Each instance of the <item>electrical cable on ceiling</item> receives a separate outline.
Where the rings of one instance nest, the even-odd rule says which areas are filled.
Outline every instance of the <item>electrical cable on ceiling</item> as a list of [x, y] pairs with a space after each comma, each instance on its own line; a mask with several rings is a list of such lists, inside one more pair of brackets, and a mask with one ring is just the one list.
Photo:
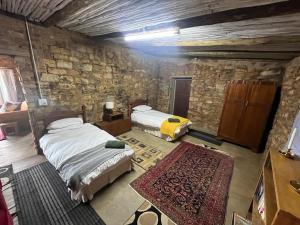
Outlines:
[[25, 16], [25, 22], [27, 35], [29, 43], [30, 49], [31, 58], [33, 66], [34, 71], [34, 75], [35, 75], [38, 87], [38, 91], [39, 91], [40, 98], [43, 98], [42, 90], [41, 89], [39, 76], [36, 63], [34, 52], [33, 50], [31, 37], [28, 24], [27, 19]]

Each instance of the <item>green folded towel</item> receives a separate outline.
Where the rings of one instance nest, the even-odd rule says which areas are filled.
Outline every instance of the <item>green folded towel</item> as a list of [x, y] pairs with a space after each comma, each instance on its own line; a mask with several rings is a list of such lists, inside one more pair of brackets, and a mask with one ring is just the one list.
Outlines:
[[178, 123], [181, 121], [177, 118], [168, 118], [168, 122], [173, 123]]
[[110, 148], [121, 149], [125, 148], [125, 142], [116, 140], [109, 140], [111, 141], [107, 141], [105, 145], [105, 148]]

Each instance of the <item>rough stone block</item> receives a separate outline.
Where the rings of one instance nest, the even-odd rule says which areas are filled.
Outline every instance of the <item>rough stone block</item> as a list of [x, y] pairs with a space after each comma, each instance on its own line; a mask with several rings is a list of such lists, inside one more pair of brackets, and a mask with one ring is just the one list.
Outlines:
[[69, 60], [72, 62], [79, 62], [79, 59], [76, 57], [71, 56], [70, 58], [69, 56]]
[[84, 71], [88, 71], [89, 72], [93, 70], [93, 66], [90, 64], [83, 64], [82, 69]]
[[93, 76], [96, 78], [101, 78], [101, 73], [93, 73]]
[[49, 67], [56, 67], [56, 65], [55, 60], [49, 59], [43, 59], [43, 63]]
[[75, 76], [80, 74], [80, 72], [76, 70], [72, 69], [73, 70], [68, 70], [67, 73], [69, 75]]
[[75, 79], [71, 76], [60, 76], [60, 81], [67, 82], [68, 82], [72, 83], [74, 80]]
[[70, 55], [70, 50], [65, 49], [61, 48], [61, 54], [68, 55]]
[[57, 62], [57, 67], [61, 68], [72, 69], [73, 67], [72, 62], [68, 62], [60, 60], [58, 61]]
[[60, 54], [55, 53], [54, 55], [53, 53], [53, 58], [59, 60], [68, 60], [69, 59], [68, 55], [61, 54], [59, 53]]
[[41, 80], [43, 82], [58, 82], [59, 80], [59, 76], [54, 74], [42, 73]]
[[84, 78], [82, 78], [81, 81], [83, 84], [88, 84], [89, 82], [89, 80]]
[[55, 46], [50, 46], [50, 52], [55, 53], [61, 53], [61, 49], [59, 47]]
[[63, 75], [61, 74], [65, 74], [68, 72], [64, 69], [50, 68], [48, 68], [48, 72], [52, 74]]

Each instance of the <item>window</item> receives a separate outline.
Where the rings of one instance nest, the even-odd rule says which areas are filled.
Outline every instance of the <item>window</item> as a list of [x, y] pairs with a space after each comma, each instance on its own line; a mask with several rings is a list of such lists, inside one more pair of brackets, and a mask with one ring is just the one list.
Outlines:
[[17, 102], [18, 100], [18, 96], [16, 83], [14, 73], [15, 72], [11, 69], [0, 69], [0, 105], [1, 105], [5, 102], [9, 101], [10, 102]]

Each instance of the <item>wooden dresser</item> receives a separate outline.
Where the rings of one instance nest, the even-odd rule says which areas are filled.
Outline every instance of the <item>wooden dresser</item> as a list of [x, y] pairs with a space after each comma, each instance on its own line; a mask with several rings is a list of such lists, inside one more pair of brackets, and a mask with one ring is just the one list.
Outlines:
[[[290, 185], [290, 180], [300, 180], [300, 160], [291, 160], [282, 156], [275, 150], [271, 150], [268, 154], [257, 189], [250, 207], [248, 217], [252, 217], [252, 225], [300, 225], [300, 196]], [[258, 203], [257, 194], [262, 184], [263, 188], [265, 215], [265, 219], [263, 220], [258, 212]]]
[[131, 121], [128, 117], [127, 119], [121, 119], [110, 121], [106, 121], [96, 122], [94, 125], [114, 136], [118, 136], [118, 135], [122, 134], [131, 130]]

